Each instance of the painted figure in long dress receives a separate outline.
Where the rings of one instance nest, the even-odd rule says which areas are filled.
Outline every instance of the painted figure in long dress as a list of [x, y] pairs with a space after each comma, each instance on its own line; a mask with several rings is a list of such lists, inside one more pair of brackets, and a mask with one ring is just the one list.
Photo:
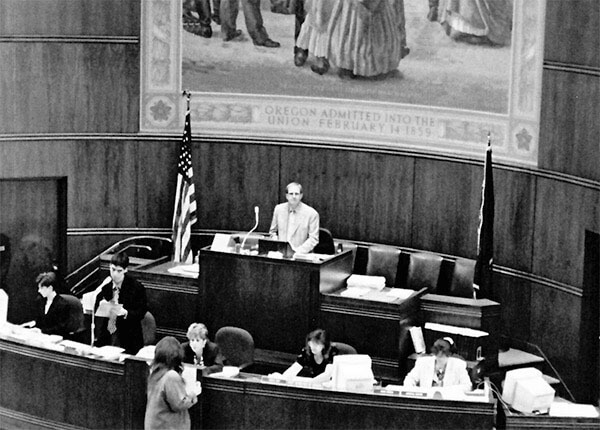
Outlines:
[[397, 69], [401, 59], [410, 52], [406, 44], [406, 37], [404, 7], [404, 0], [337, 0], [334, 6], [328, 28], [329, 45], [328, 54], [329, 61], [338, 68], [340, 77], [345, 78], [352, 78], [357, 76], [370, 77], [386, 74]]
[[511, 43], [513, 0], [429, 0], [430, 9], [428, 17], [431, 21], [439, 21], [449, 36], [456, 40], [474, 44], [482, 44], [507, 46]]
[[[337, 0], [305, 0], [304, 6], [306, 13], [305, 18], [296, 41], [296, 46], [305, 54], [304, 60], [309, 52], [315, 57], [315, 61], [311, 68], [313, 72], [320, 74], [326, 73], [330, 67], [328, 59], [329, 53], [329, 37], [328, 28], [331, 18], [334, 6]], [[299, 65], [298, 56], [299, 52], [297, 50], [294, 63], [298, 66], [304, 65], [304, 61]]]

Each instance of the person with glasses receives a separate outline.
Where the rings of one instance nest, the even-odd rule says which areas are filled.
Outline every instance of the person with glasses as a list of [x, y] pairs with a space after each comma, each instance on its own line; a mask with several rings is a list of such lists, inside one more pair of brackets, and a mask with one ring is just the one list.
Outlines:
[[315, 209], [306, 204], [301, 201], [303, 196], [302, 185], [296, 182], [292, 182], [286, 186], [286, 194], [287, 202], [279, 204], [275, 207], [269, 232], [272, 237], [284, 241], [288, 241], [295, 253], [310, 253], [319, 241], [319, 214]]

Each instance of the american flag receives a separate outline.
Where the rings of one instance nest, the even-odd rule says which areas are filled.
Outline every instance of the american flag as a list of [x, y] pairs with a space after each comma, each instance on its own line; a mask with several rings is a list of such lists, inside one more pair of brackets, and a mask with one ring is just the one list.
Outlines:
[[477, 252], [478, 252], [473, 282], [479, 290], [481, 298], [494, 298], [493, 285], [493, 256], [494, 210], [494, 193], [492, 163], [492, 152], [490, 136], [488, 134], [488, 142], [484, 167], [484, 175], [482, 189], [481, 207], [479, 217]]
[[193, 255], [191, 247], [191, 227], [197, 220], [196, 210], [195, 191], [193, 181], [193, 175], [191, 149], [191, 131], [189, 101], [186, 113], [183, 137], [180, 147], [180, 151], [178, 163], [178, 168], [177, 185], [173, 219], [173, 233], [172, 237], [174, 248], [174, 254], [173, 261], [182, 263], [191, 264], [193, 261]]

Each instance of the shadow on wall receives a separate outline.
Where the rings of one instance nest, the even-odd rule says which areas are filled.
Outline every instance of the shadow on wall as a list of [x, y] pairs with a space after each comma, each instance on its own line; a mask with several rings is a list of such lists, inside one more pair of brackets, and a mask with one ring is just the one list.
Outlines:
[[[20, 239], [17, 246], [11, 249], [10, 238], [2, 233], [0, 240], [8, 245], [2, 253], [2, 260], [0, 265], [1, 285], [9, 297], [8, 320], [13, 323], [21, 323], [35, 318], [35, 300], [38, 295], [35, 280], [39, 273], [53, 270], [51, 247], [47, 240], [36, 234], [27, 234]], [[7, 247], [9, 253], [4, 255]]]

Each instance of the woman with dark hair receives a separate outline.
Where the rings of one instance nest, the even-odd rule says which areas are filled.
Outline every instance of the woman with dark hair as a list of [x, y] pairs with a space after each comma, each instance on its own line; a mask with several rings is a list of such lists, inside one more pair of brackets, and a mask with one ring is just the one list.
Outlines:
[[332, 346], [328, 335], [326, 331], [322, 329], [316, 329], [308, 334], [306, 338], [306, 343], [304, 347], [294, 363], [281, 375], [275, 373], [273, 376], [280, 376], [287, 380], [292, 380], [295, 376], [309, 377], [313, 378], [313, 382], [318, 383], [326, 382], [331, 378], [333, 357], [337, 355], [338, 351], [336, 347]]
[[471, 381], [466, 369], [466, 362], [460, 358], [454, 357], [455, 351], [455, 347], [453, 339], [449, 337], [445, 337], [436, 340], [431, 349], [432, 355], [421, 357], [418, 358], [413, 369], [407, 375], [404, 380], [404, 386], [417, 386], [426, 388], [435, 387], [462, 386], [466, 389], [471, 388]]
[[151, 366], [147, 390], [147, 404], [144, 423], [145, 430], [156, 429], [191, 429], [191, 423], [188, 409], [196, 403], [201, 390], [198, 383], [193, 392], [188, 392], [182, 375], [183, 367], [182, 363], [183, 357], [183, 349], [178, 340], [171, 336], [167, 336], [159, 341], [156, 346], [154, 358]]
[[38, 292], [41, 297], [36, 300], [36, 319], [22, 324], [23, 327], [35, 327], [45, 334], [59, 335], [64, 337], [69, 334], [69, 306], [66, 300], [57, 293], [55, 287], [57, 282], [57, 278], [55, 272], [45, 272], [38, 275], [36, 279], [36, 283], [38, 287]]

